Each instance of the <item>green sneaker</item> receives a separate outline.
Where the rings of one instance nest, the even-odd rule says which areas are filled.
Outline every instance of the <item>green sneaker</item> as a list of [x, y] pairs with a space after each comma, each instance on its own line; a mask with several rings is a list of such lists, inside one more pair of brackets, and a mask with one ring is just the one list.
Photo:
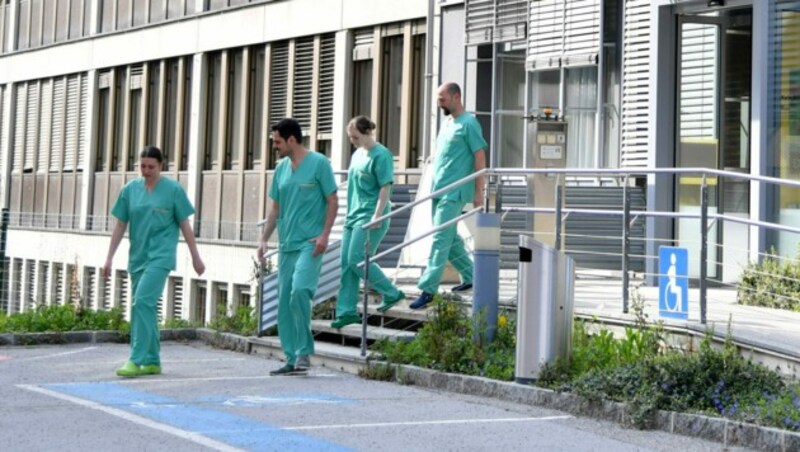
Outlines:
[[116, 374], [121, 377], [137, 377], [143, 375], [141, 367], [130, 361], [127, 361], [124, 365], [116, 370]]
[[156, 375], [161, 374], [161, 369], [160, 365], [144, 365], [140, 366], [140, 374], [143, 375]]
[[388, 297], [384, 297], [381, 304], [378, 306], [377, 310], [380, 312], [385, 312], [392, 308], [395, 305], [402, 300], [406, 298], [406, 295], [400, 290], [398, 290], [398, 295], [393, 298]]
[[331, 323], [331, 327], [336, 329], [340, 329], [348, 325], [357, 323], [361, 323], [361, 317], [357, 314], [348, 314], [339, 317]]

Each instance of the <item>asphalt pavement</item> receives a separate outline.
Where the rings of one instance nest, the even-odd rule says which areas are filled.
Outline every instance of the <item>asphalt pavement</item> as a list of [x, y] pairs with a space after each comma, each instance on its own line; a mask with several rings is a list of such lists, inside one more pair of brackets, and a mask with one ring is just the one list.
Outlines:
[[186, 343], [166, 342], [162, 344], [163, 375], [130, 379], [117, 378], [113, 370], [125, 361], [129, 346], [120, 344], [88, 344], [0, 348], [0, 451], [100, 451], [299, 450], [336, 451], [341, 450], [464, 451], [468, 450], [627, 451], [659, 450], [712, 451], [723, 450], [721, 444], [659, 432], [631, 430], [612, 423], [580, 418], [549, 409], [362, 379], [356, 376], [314, 366], [306, 377], [269, 377], [268, 372], [283, 365], [279, 361], [214, 349], [199, 342]]

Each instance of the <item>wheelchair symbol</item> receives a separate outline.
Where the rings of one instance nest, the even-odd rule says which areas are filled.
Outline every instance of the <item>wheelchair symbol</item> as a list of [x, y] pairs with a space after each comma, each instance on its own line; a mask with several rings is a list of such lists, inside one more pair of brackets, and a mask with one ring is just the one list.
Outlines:
[[[664, 306], [666, 311], [671, 312], [682, 312], [683, 303], [682, 296], [683, 294], [682, 287], [677, 284], [677, 273], [676, 264], [677, 258], [675, 253], [670, 253], [670, 265], [667, 272], [668, 281], [664, 290]], [[670, 303], [670, 298], [674, 299], [674, 303]]]

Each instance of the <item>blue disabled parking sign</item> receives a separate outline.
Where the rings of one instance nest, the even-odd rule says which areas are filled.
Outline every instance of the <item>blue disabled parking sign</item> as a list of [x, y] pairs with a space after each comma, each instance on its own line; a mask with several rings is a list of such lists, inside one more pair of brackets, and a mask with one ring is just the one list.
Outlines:
[[687, 248], [661, 246], [659, 252], [659, 312], [661, 317], [683, 320], [688, 320], [688, 253]]

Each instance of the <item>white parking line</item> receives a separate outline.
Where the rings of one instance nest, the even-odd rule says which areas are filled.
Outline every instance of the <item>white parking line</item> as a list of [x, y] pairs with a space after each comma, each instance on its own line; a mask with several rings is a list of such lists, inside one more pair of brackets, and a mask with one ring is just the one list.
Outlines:
[[99, 348], [96, 346], [91, 347], [86, 347], [81, 349], [58, 353], [46, 355], [36, 356], [34, 357], [17, 359], [16, 362], [24, 362], [44, 359], [48, 359], [63, 356], [71, 355], [81, 353]]
[[238, 452], [242, 450], [214, 440], [196, 433], [177, 428], [148, 419], [144, 417], [121, 410], [109, 407], [90, 401], [67, 395], [32, 385], [17, 385], [17, 387], [73, 403], [88, 408], [100, 411], [140, 425], [164, 432], [215, 450], [227, 452]]
[[506, 418], [484, 419], [471, 419], [449, 420], [427, 421], [396, 422], [378, 423], [352, 424], [344, 424], [286, 427], [282, 427], [282, 429], [295, 431], [304, 430], [350, 429], [408, 426], [441, 425], [473, 424], [478, 423], [495, 423], [518, 422], [534, 422], [558, 420], [570, 419], [574, 417], [567, 414], [563, 416], [552, 416], [528, 418]]

